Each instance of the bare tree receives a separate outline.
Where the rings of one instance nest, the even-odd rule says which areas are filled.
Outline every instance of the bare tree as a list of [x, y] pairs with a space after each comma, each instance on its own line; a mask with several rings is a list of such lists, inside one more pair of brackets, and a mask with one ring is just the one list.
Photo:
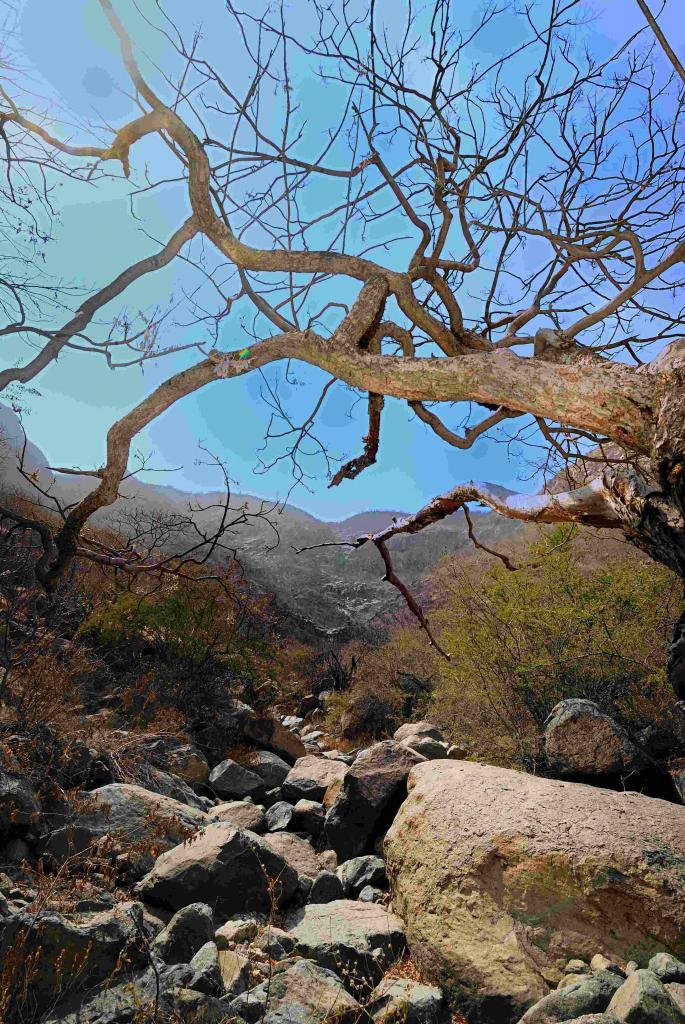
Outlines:
[[[188, 218], [157, 259], [170, 257], [191, 237], [200, 238], [214, 261], [206, 272], [221, 295], [215, 318], [238, 300], [254, 316], [231, 352], [206, 344], [199, 362], [171, 377], [111, 427], [97, 486], [65, 516], [46, 553], [45, 580], [57, 579], [78, 552], [79, 536], [92, 513], [116, 500], [134, 436], [174, 403], [218, 378], [237, 378], [279, 360], [307, 362], [368, 397], [368, 425], [361, 454], [337, 470], [332, 485], [355, 477], [377, 459], [385, 395], [401, 399], [446, 443], [463, 450], [502, 422], [545, 452], [549, 470], [568, 466], [569, 490], [506, 497], [487, 484], [465, 483], [372, 539], [380, 549], [394, 532], [412, 533], [474, 501], [507, 516], [534, 522], [575, 522], [622, 531], [629, 540], [685, 578], [685, 341], [681, 339], [685, 256], [682, 67], [655, 14], [640, 0], [642, 28], [599, 59], [578, 41], [590, 32], [581, 0], [547, 0], [515, 10], [521, 40], [507, 52], [486, 60], [478, 41], [513, 9], [501, 0], [472, 6], [470, 28], [458, 20], [462, 5], [432, 0], [426, 10], [374, 0], [300, 0], [309, 35], [289, 25], [285, 5], [226, 2], [227, 36], [252, 66], [248, 77], [204, 57], [202, 36], [186, 37], [155, 0], [154, 16], [125, 26], [110, 0], [98, 0], [115, 34], [140, 114], [101, 143], [65, 141], [64, 127], [33, 115], [6, 89], [0, 119], [10, 174], [27, 166], [31, 146], [40, 145], [47, 161], [85, 177], [114, 163], [135, 177], [135, 147], [143, 137], [156, 136], [165, 181], [170, 158], [187, 190]], [[53, 334], [30, 363], [4, 372], [1, 386], [32, 379], [88, 321], [88, 309]], [[324, 132], [309, 128], [305, 70], [318, 76], [326, 107]], [[671, 673], [676, 692], [685, 697], [685, 615], [676, 628]], [[144, 30], [162, 33], [170, 59], [161, 70], [148, 60], [137, 38]], [[473, 416], [462, 435], [454, 427], [451, 403], [470, 402]], [[292, 429], [295, 445], [312, 424]], [[127, 284], [110, 284], [109, 296]]]

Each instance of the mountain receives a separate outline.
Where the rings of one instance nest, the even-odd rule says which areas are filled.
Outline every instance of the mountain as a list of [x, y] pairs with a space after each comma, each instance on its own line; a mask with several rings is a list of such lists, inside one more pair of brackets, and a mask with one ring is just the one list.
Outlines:
[[[339, 522], [325, 522], [288, 503], [269, 510], [268, 519], [253, 519], [227, 532], [226, 543], [234, 547], [249, 581], [260, 590], [274, 594], [280, 607], [291, 615], [294, 625], [306, 631], [339, 638], [363, 634], [371, 623], [404, 607], [401, 597], [382, 578], [385, 567], [372, 544], [358, 549], [337, 545], [379, 530], [406, 514], [399, 510], [375, 510], [359, 513]], [[127, 519], [133, 509], [149, 513], [186, 514], [190, 506], [198, 526], [211, 529], [219, 514], [217, 509], [202, 510], [224, 499], [219, 493], [191, 494], [170, 486], [142, 483], [132, 479], [124, 483], [120, 500], [94, 517], [93, 522], [125, 532]], [[425, 578], [445, 555], [472, 550], [463, 514], [458, 513], [415, 536], [399, 535], [389, 543], [397, 573], [414, 589], [420, 589]], [[46, 468], [45, 456], [34, 444], [25, 444], [25, 471], [35, 476], [40, 485], [66, 503], [78, 500], [93, 488], [92, 478], [55, 474]], [[18, 472], [15, 452], [24, 442], [20, 421], [8, 407], [0, 405], [0, 430], [10, 449], [0, 461], [3, 491], [31, 495], [32, 487]], [[476, 514], [477, 536], [490, 547], [507, 547], [533, 530], [489, 512]], [[252, 495], [234, 494], [230, 505], [254, 515], [270, 505]]]

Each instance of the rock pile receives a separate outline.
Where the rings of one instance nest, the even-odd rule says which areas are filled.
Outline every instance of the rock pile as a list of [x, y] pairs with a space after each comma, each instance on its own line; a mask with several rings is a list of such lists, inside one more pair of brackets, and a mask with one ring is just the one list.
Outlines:
[[[140, 1020], [296, 1024], [449, 1024], [451, 1010], [459, 1009], [475, 1024], [685, 1024], [685, 930], [685, 810], [674, 803], [569, 781], [551, 780], [470, 762], [429, 722], [406, 723], [391, 738], [350, 754], [337, 749], [313, 712], [270, 722], [237, 702], [231, 706], [231, 747], [214, 725], [200, 746], [147, 738], [148, 768], [136, 786], [87, 773], [81, 799], [44, 807], [25, 778], [0, 773], [0, 861], [42, 855], [60, 864], [95, 852], [109, 861], [98, 891], [59, 911], [40, 906], [40, 896], [0, 872], [0, 985], [10, 986], [19, 966], [27, 975], [15, 998], [29, 997], [41, 1024], [136, 1024]], [[560, 774], [589, 776], [598, 742], [596, 782], [611, 768], [648, 763], [631, 739], [588, 708], [556, 708], [548, 726], [548, 758]], [[602, 737], [575, 742], [578, 718], [589, 718]]]

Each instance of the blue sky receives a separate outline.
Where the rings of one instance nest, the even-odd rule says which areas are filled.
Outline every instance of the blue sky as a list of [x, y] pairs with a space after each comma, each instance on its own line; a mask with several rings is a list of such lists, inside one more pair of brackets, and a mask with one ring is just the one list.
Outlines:
[[[536, 482], [512, 449], [492, 438], [480, 439], [470, 451], [458, 451], [437, 440], [406, 406], [391, 399], [386, 403], [379, 462], [356, 480], [329, 491], [322, 465], [317, 479], [292, 493], [292, 502], [323, 518], [337, 519], [368, 508], [415, 509], [437, 493], [469, 478], [488, 479], [520, 490], [535, 490]], [[219, 382], [176, 405], [137, 440], [136, 447], [153, 455], [155, 466], [182, 466], [180, 472], [162, 477], [161, 482], [198, 491], [218, 484], [217, 475], [197, 463], [199, 440], [224, 458], [239, 490], [272, 498], [286, 496], [292, 481], [286, 461], [265, 475], [256, 471], [268, 410], [260, 398], [260, 378], [252, 374], [237, 381]], [[116, 44], [95, 0], [25, 0], [18, 43], [24, 62], [35, 77], [34, 92], [47, 97], [78, 119], [96, 119], [118, 125], [134, 113]], [[113, 181], [96, 185], [66, 183], [60, 190], [60, 221], [47, 251], [47, 270], [80, 285], [99, 287], [131, 262], [155, 249], [152, 239], [165, 240], [188, 212], [183, 190], [171, 186], [134, 200], [135, 218], [130, 215], [128, 182]], [[28, 400], [27, 431], [52, 464], [86, 467], [102, 464], [107, 427], [159, 382], [184, 364], [185, 357], [112, 373], [101, 359], [69, 352], [33, 382], [41, 397]], [[222, 0], [169, 0], [163, 4], [176, 23], [190, 29], [201, 25], [207, 50], [216, 63], [227, 62], [239, 76], [242, 58], [240, 41], [229, 31]], [[330, 392], [321, 414], [322, 434], [334, 454], [356, 455], [364, 429], [363, 409], [347, 389], [339, 385]], [[602, 0], [593, 5], [596, 15], [587, 30], [589, 44], [599, 53], [642, 21], [634, 0]], [[188, 268], [178, 262], [133, 287], [122, 302], [132, 312], [176, 300], [190, 279]], [[514, 14], [498, 18], [474, 58], [484, 58], [514, 44], [521, 31]], [[163, 66], [170, 57], [162, 37], [145, 29], [127, 0], [121, 0], [116, 9], [135, 23], [147, 57]], [[316, 103], [320, 86], [305, 67], [293, 69], [296, 90], [310, 105], [315, 128], [325, 129], [326, 102]], [[272, 385], [279, 376], [281, 393], [297, 416], [312, 406], [316, 391], [284, 384], [281, 368], [268, 372]], [[305, 0], [291, 0], [288, 8], [291, 30], [306, 32], [311, 5]], [[221, 343], [233, 349], [244, 341], [239, 312], [222, 331]], [[663, 23], [678, 44], [684, 36], [677, 3], [670, 3]], [[160, 149], [144, 141], [135, 154], [136, 167], [159, 158]], [[4, 348], [0, 364], [26, 359], [26, 347]], [[312, 369], [297, 369], [299, 380], [322, 384], [325, 376]], [[175, 340], [199, 340], [203, 330], [194, 327], [176, 332]], [[143, 0], [142, 9], [154, 13], [153, 0]], [[106, 311], [110, 317], [119, 313], [122, 301]]]

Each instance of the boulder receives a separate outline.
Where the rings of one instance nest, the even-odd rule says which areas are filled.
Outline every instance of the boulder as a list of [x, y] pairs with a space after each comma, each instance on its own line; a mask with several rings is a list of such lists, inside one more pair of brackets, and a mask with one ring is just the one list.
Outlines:
[[209, 765], [207, 759], [200, 749], [192, 744], [183, 744], [173, 748], [167, 753], [167, 760], [168, 770], [194, 788], [200, 788], [207, 782], [209, 771]]
[[322, 904], [338, 900], [343, 898], [344, 894], [342, 883], [340, 879], [336, 873], [328, 870], [323, 870], [314, 878], [312, 886], [308, 895], [308, 902]]
[[268, 832], [275, 832], [287, 830], [292, 822], [294, 810], [293, 806], [286, 801], [277, 801], [266, 811], [265, 818], [265, 827]]
[[427, 735], [411, 735], [404, 740], [400, 742], [404, 745], [421, 754], [429, 760], [434, 760], [448, 757], [449, 748], [447, 744], [432, 737]]
[[665, 987], [671, 999], [676, 1005], [685, 1019], [685, 984], [681, 983], [666, 983]]
[[276, 854], [283, 859], [286, 864], [300, 876], [306, 876], [313, 880], [325, 866], [322, 860], [308, 841], [293, 834], [280, 832], [263, 836], [263, 843]]
[[214, 806], [207, 814], [209, 822], [222, 822], [260, 834], [266, 829], [266, 821], [264, 812], [260, 806], [243, 801], [232, 801]]
[[394, 891], [394, 907], [407, 922], [408, 940], [414, 957], [432, 977], [446, 981], [461, 998], [473, 1020], [512, 1021], [560, 980], [569, 957], [589, 959], [597, 952], [623, 964], [638, 949], [677, 949], [685, 932], [685, 817], [680, 806], [632, 793], [621, 793], [463, 761], [438, 761], [417, 765], [409, 776], [409, 793], [386, 838], [385, 853]]
[[557, 704], [545, 723], [544, 743], [549, 769], [557, 775], [600, 776], [619, 776], [642, 770], [647, 766], [645, 756], [630, 738], [624, 729], [592, 701], [580, 699], [568, 699]]
[[[70, 917], [51, 911], [21, 912], [2, 922], [0, 936], [0, 964], [8, 965], [12, 956], [17, 966], [31, 964], [29, 995], [32, 1012], [46, 1010], [68, 994], [81, 991], [115, 975], [124, 963], [145, 965], [144, 943], [154, 935], [139, 904], [125, 903], [100, 913]], [[4, 990], [5, 1005], [19, 1007], [27, 977], [24, 969], [5, 979], [6, 986], [16, 980], [17, 992]]]
[[376, 1024], [446, 1024], [450, 1019], [441, 988], [426, 985], [412, 979], [402, 978], [400, 979], [384, 979], [373, 992], [366, 1010]]
[[199, 810], [205, 810], [204, 798], [198, 796], [188, 783], [181, 778], [160, 769], [146, 766], [137, 779], [136, 784], [152, 792], [159, 793]]
[[248, 942], [256, 936], [266, 919], [264, 914], [249, 913], [241, 915], [235, 915], [228, 919], [216, 932], [214, 937], [220, 951], [229, 949], [232, 944]]
[[359, 1003], [347, 992], [334, 972], [323, 968], [307, 960], [297, 961], [276, 966], [269, 980], [229, 1004], [228, 1013], [248, 1021], [258, 1021], [262, 1024], [328, 1024], [333, 1021], [337, 1024], [354, 1024], [364, 1018], [364, 1012]]
[[372, 886], [368, 885], [362, 888], [357, 897], [360, 902], [369, 902], [381, 904], [384, 904], [387, 896], [387, 893], [382, 890]]
[[614, 995], [608, 1007], [608, 1014], [614, 1016], [617, 1020], [626, 1024], [683, 1024], [685, 1019], [658, 977], [651, 970], [637, 970], [627, 978]]
[[249, 986], [251, 967], [249, 958], [243, 954], [236, 951], [219, 948], [218, 953], [219, 966], [224, 990], [226, 997], [234, 997], [245, 991]]
[[364, 853], [372, 844], [374, 836], [381, 834], [387, 829], [406, 794], [406, 779], [411, 768], [426, 759], [396, 741], [382, 741], [360, 753], [343, 778], [339, 791], [326, 816], [325, 833], [329, 844], [343, 861]]
[[409, 739], [416, 739], [419, 737], [428, 737], [438, 741], [442, 741], [442, 734], [438, 727], [428, 721], [422, 720], [422, 721], [406, 723], [399, 727], [394, 734], [394, 739], [399, 742], [405, 741]]
[[83, 804], [77, 808], [72, 820], [68, 820], [52, 831], [46, 841], [46, 849], [58, 856], [66, 856], [73, 853], [83, 853], [93, 841], [106, 836], [129, 845], [145, 843], [165, 850], [171, 848], [190, 836], [207, 821], [206, 813], [164, 795], [152, 792], [139, 786], [115, 783], [103, 787], [83, 795]]
[[563, 1020], [574, 1020], [585, 1014], [592, 1014], [605, 1011], [609, 1005], [614, 994], [621, 986], [622, 980], [611, 972], [603, 971], [589, 977], [582, 977], [548, 994], [527, 1011], [521, 1019], [520, 1024], [556, 1024]]
[[151, 944], [151, 948], [166, 964], [189, 963], [197, 951], [209, 941], [214, 939], [214, 922], [211, 908], [206, 903], [194, 903], [184, 907], [173, 916], [167, 925], [155, 938]]
[[253, 714], [246, 719], [243, 728], [244, 735], [256, 745], [278, 755], [289, 764], [292, 765], [307, 753], [301, 740], [280, 722], [271, 718]]
[[192, 958], [189, 965], [194, 975], [187, 986], [208, 995], [221, 996], [224, 992], [223, 978], [220, 965], [218, 949], [214, 941], [210, 940], [201, 947]]
[[294, 806], [292, 823], [295, 831], [301, 831], [313, 836], [318, 835], [322, 830], [324, 826], [325, 816], [325, 809], [323, 804], [312, 800], [300, 799]]
[[27, 831], [38, 822], [41, 806], [31, 782], [24, 776], [8, 772], [0, 768], [0, 839], [5, 839]]
[[308, 755], [298, 759], [283, 783], [283, 796], [293, 804], [302, 799], [322, 802], [329, 787], [334, 783], [343, 779], [348, 769], [344, 762], [324, 758], [314, 755]]
[[673, 956], [664, 952], [660, 952], [651, 958], [648, 965], [649, 969], [665, 984], [674, 982], [678, 983], [685, 984], [685, 963], [677, 959]]
[[225, 759], [212, 769], [209, 775], [208, 784], [218, 796], [227, 799], [240, 799], [249, 796], [259, 804], [265, 795], [265, 788], [263, 780], [254, 772], [230, 759]]
[[366, 855], [350, 859], [338, 867], [338, 874], [342, 882], [345, 895], [349, 897], [356, 897], [365, 886], [373, 886], [377, 888], [381, 886], [387, 886], [387, 881], [385, 863], [382, 858], [374, 855]]
[[271, 789], [281, 786], [291, 769], [290, 764], [277, 754], [269, 751], [257, 751], [250, 756], [249, 765], [250, 770], [261, 777], [266, 789]]
[[320, 966], [340, 972], [348, 988], [367, 983], [377, 984], [385, 969], [403, 955], [405, 947], [404, 927], [399, 918], [385, 909], [376, 905], [347, 900], [339, 900], [323, 904], [310, 904], [292, 914], [287, 920], [287, 926], [294, 938], [296, 951], [302, 956], [316, 961]]
[[276, 905], [280, 906], [291, 898], [297, 885], [297, 873], [256, 834], [224, 824], [209, 824], [192, 842], [179, 845], [161, 855], [153, 868], [135, 889], [143, 900], [175, 911], [194, 902], [204, 902], [213, 907], [216, 915], [224, 919], [246, 910], [268, 913], [272, 907], [270, 882], [275, 883], [274, 894]]

